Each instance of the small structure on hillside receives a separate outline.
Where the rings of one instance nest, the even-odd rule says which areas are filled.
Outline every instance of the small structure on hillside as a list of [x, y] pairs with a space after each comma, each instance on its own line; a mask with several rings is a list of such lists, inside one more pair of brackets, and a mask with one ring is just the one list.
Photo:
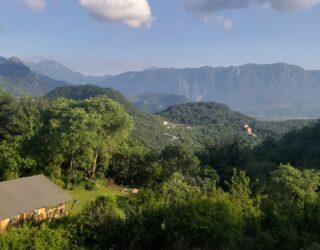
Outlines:
[[258, 136], [253, 132], [253, 130], [250, 126], [249, 124], [245, 124], [244, 127], [244, 128], [249, 136], [256, 137]]
[[36, 175], [38, 176], [26, 177], [10, 181], [0, 182], [0, 233], [5, 231], [8, 227], [19, 225], [25, 221], [31, 220], [36, 221], [50, 220], [61, 217], [67, 214], [67, 201], [74, 200], [74, 201], [69, 211], [71, 210], [75, 202], [73, 197], [71, 196], [65, 191], [56, 185], [43, 175]]

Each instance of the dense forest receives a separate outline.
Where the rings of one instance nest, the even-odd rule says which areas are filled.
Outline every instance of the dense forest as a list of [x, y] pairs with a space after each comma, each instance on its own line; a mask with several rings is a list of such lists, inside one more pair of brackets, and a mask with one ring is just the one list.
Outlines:
[[[0, 181], [43, 173], [56, 183], [71, 192], [80, 188], [87, 190], [93, 195], [100, 185], [106, 186], [107, 180], [111, 180], [120, 188], [138, 189], [138, 193], [129, 192], [121, 196], [99, 195], [76, 214], [48, 223], [35, 224], [30, 222], [19, 228], [13, 228], [0, 235], [0, 250], [47, 249], [247, 249], [320, 249], [320, 196], [319, 192], [320, 174], [320, 122], [267, 123], [260, 122], [232, 111], [225, 106], [211, 103], [187, 104], [171, 108], [157, 116], [144, 114], [119, 97], [117, 93], [111, 91], [92, 96], [85, 88], [67, 92], [57, 90], [46, 98], [16, 97], [0, 92]], [[179, 141], [158, 142], [154, 134], [171, 130], [163, 126], [164, 117], [177, 130], [181, 128]], [[203, 130], [209, 123], [216, 129], [207, 134], [210, 140], [198, 140], [199, 147], [189, 141], [195, 134], [194, 130], [200, 126]], [[250, 123], [260, 139], [248, 136], [243, 129], [243, 123]], [[243, 136], [232, 136], [228, 133], [233, 128], [232, 133]], [[295, 128], [291, 133], [281, 134]], [[159, 143], [158, 147], [148, 146]], [[276, 134], [276, 129], [283, 131]], [[217, 137], [210, 136], [219, 133]]]
[[[103, 88], [92, 85], [81, 85], [77, 86], [68, 86], [60, 87], [48, 93], [45, 97], [51, 100], [56, 99], [61, 97], [74, 100], [83, 100], [90, 97], [105, 96], [121, 104], [125, 110], [134, 120], [134, 127], [129, 138], [149, 148], [159, 150], [167, 146], [173, 144], [188, 144], [195, 148], [200, 148], [205, 144], [211, 143], [217, 140], [240, 140], [249, 145], [254, 145], [269, 137], [278, 139], [286, 133], [294, 129], [300, 128], [313, 122], [308, 120], [294, 120], [279, 122], [273, 122], [259, 121], [255, 119], [234, 111], [224, 105], [216, 103], [195, 103], [176, 105], [162, 112], [155, 115], [145, 113], [137, 108], [130, 102], [118, 91], [108, 88]], [[245, 123], [249, 123], [257, 135], [257, 139], [250, 136], [248, 136], [244, 128]], [[163, 125], [166, 120], [169, 124]]]

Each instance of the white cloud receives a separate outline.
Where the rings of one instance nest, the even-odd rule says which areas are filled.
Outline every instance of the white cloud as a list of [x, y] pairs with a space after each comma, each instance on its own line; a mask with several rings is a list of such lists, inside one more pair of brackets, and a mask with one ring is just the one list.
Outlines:
[[186, 9], [191, 12], [200, 13], [209, 13], [216, 12], [220, 10], [226, 10], [239, 9], [246, 8], [253, 4], [266, 4], [275, 10], [287, 12], [288, 11], [295, 11], [308, 9], [320, 4], [320, 0], [186, 0]]
[[143, 26], [150, 27], [152, 23], [153, 19], [150, 6], [147, 0], [79, 0], [81, 5], [89, 11], [91, 15], [100, 19], [108, 21], [120, 23], [133, 28], [137, 28]]
[[265, 1], [267, 0], [262, 0], [260, 1], [267, 2], [273, 8], [282, 11], [290, 11], [305, 10], [313, 7], [316, 5], [320, 4], [320, 0], [271, 0]]
[[232, 21], [222, 16], [210, 15], [202, 15], [200, 18], [205, 22], [207, 23], [216, 22], [220, 23], [225, 29], [229, 30], [233, 29], [234, 26]]
[[28, 6], [30, 8], [35, 11], [39, 11], [43, 10], [46, 6], [46, 0], [24, 0], [24, 4]]
[[225, 29], [229, 30], [233, 29], [233, 22], [230, 20], [229, 20], [222, 16], [215, 16], [215, 19], [223, 25]]

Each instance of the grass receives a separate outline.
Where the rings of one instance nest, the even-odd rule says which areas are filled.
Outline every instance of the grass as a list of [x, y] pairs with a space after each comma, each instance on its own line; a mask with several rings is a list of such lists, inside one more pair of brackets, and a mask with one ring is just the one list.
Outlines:
[[[87, 190], [82, 187], [76, 188], [74, 190], [70, 190], [69, 193], [78, 201], [74, 206], [71, 211], [71, 215], [75, 215], [82, 211], [83, 208], [88, 204], [96, 199], [97, 197], [102, 196], [111, 196], [120, 197], [118, 196], [125, 197], [127, 194], [123, 190], [114, 188], [110, 188], [103, 186], [99, 186], [92, 190]], [[73, 204], [71, 203], [69, 206]]]

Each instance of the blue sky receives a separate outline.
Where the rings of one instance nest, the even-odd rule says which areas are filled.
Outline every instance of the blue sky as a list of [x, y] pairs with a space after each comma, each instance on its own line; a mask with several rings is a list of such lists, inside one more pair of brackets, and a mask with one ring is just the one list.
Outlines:
[[113, 74], [128, 70], [137, 70], [152, 66], [161, 67], [195, 67], [207, 65], [218, 66], [240, 65], [246, 63], [266, 63], [285, 62], [299, 65], [308, 69], [320, 69], [320, 0], [0, 0], [0, 56], [16, 56], [29, 60], [54, 59], [76, 70], [86, 74]]

